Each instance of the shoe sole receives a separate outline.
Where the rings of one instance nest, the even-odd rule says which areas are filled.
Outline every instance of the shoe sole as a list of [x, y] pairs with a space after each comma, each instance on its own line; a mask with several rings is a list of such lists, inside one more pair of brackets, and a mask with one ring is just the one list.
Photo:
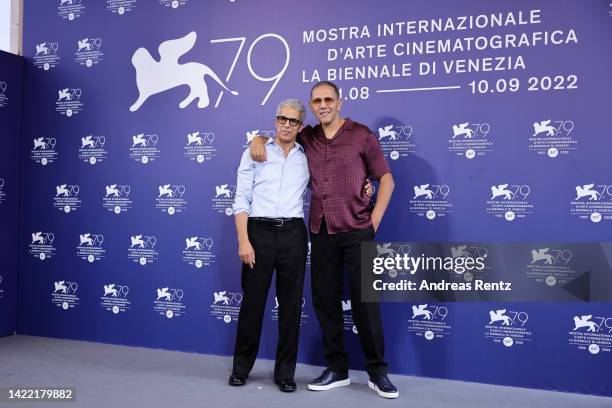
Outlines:
[[373, 382], [369, 381], [368, 382], [368, 387], [373, 390], [380, 396], [384, 398], [394, 399], [399, 397], [399, 392], [390, 393], [381, 391]]
[[328, 390], [339, 387], [346, 386], [350, 385], [350, 379], [347, 379], [343, 380], [337, 381], [327, 385], [322, 386], [316, 385], [308, 384], [308, 389], [314, 391], [323, 391]]

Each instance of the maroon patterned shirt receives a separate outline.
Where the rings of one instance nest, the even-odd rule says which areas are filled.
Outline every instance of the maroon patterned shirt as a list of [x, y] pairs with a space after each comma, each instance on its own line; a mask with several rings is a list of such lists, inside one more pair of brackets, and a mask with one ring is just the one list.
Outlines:
[[369, 199], [363, 191], [366, 175], [376, 179], [391, 171], [375, 135], [369, 128], [346, 117], [343, 125], [332, 139], [327, 139], [320, 125], [314, 127], [308, 126], [304, 128], [298, 137], [298, 142], [304, 147], [311, 177], [312, 194], [309, 225], [311, 233], [319, 233], [322, 218], [325, 218], [328, 233], [333, 234], [347, 231], [364, 229], [371, 226], [371, 213], [373, 208]]

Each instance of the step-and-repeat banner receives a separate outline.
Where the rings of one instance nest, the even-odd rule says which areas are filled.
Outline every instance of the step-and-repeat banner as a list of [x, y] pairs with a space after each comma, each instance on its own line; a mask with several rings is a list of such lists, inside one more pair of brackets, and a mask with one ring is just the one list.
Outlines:
[[18, 236], [20, 173], [20, 157], [22, 94], [23, 58], [0, 51], [0, 249], [1, 256], [0, 265], [0, 336], [12, 334], [16, 331], [17, 299], [18, 252], [21, 245], [16, 240]]
[[[250, 137], [256, 134], [272, 135], [277, 102], [291, 96], [307, 101], [313, 82], [330, 79], [341, 87], [342, 114], [369, 126], [376, 135], [393, 169], [397, 187], [377, 238], [381, 241], [454, 242], [457, 253], [483, 254], [488, 248], [461, 242], [571, 242], [612, 240], [612, 188], [610, 124], [612, 9], [608, 1], [425, 2], [380, 0], [375, 2], [136, 0], [28, 0], [24, 7], [25, 98], [22, 160], [21, 263], [19, 329], [21, 333], [228, 355], [232, 353], [241, 295], [234, 221], [229, 211], [234, 197], [237, 165]], [[612, 307], [607, 303], [565, 303], [387, 303], [383, 304], [387, 355], [392, 372], [579, 392], [612, 395]], [[568, 246], [553, 244], [526, 248], [516, 274], [529, 274], [544, 287], [568, 283], [581, 269]], [[321, 339], [306, 281], [299, 360], [322, 364]], [[277, 308], [272, 290], [269, 298], [260, 357], [274, 358]], [[355, 369], [364, 367], [348, 297], [344, 302], [346, 341]], [[401, 253], [404, 247], [385, 249]]]

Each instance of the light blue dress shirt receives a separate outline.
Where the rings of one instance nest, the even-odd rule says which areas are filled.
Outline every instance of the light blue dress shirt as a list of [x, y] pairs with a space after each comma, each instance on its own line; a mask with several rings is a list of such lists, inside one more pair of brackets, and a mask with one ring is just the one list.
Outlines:
[[237, 173], [237, 184], [233, 209], [234, 215], [246, 211], [250, 217], [289, 218], [304, 218], [303, 197], [310, 178], [306, 156], [302, 146], [296, 142], [294, 147], [285, 159], [283, 150], [272, 138], [266, 143], [267, 161], [260, 163], [253, 161], [250, 155], [249, 148], [244, 152]]

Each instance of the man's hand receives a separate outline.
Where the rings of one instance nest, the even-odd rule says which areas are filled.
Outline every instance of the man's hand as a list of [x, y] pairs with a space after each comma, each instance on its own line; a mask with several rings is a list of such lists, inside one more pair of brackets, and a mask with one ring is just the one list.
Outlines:
[[385, 212], [391, 197], [395, 184], [391, 173], [385, 173], [379, 180], [379, 191], [377, 197], [376, 203], [372, 212], [371, 217], [372, 222], [375, 232], [377, 231]]
[[265, 145], [269, 139], [263, 136], [255, 136], [252, 140], [250, 144], [250, 154], [252, 159], [257, 162], [263, 162], [267, 160], [266, 154], [266, 150]]
[[368, 198], [371, 198], [375, 191], [375, 189], [373, 185], [370, 181], [370, 180], [366, 178], [365, 180], [364, 191]]
[[251, 243], [247, 240], [248, 241], [239, 243], [239, 248], [238, 253], [241, 261], [244, 263], [249, 265], [252, 270], [255, 263], [255, 253]]

